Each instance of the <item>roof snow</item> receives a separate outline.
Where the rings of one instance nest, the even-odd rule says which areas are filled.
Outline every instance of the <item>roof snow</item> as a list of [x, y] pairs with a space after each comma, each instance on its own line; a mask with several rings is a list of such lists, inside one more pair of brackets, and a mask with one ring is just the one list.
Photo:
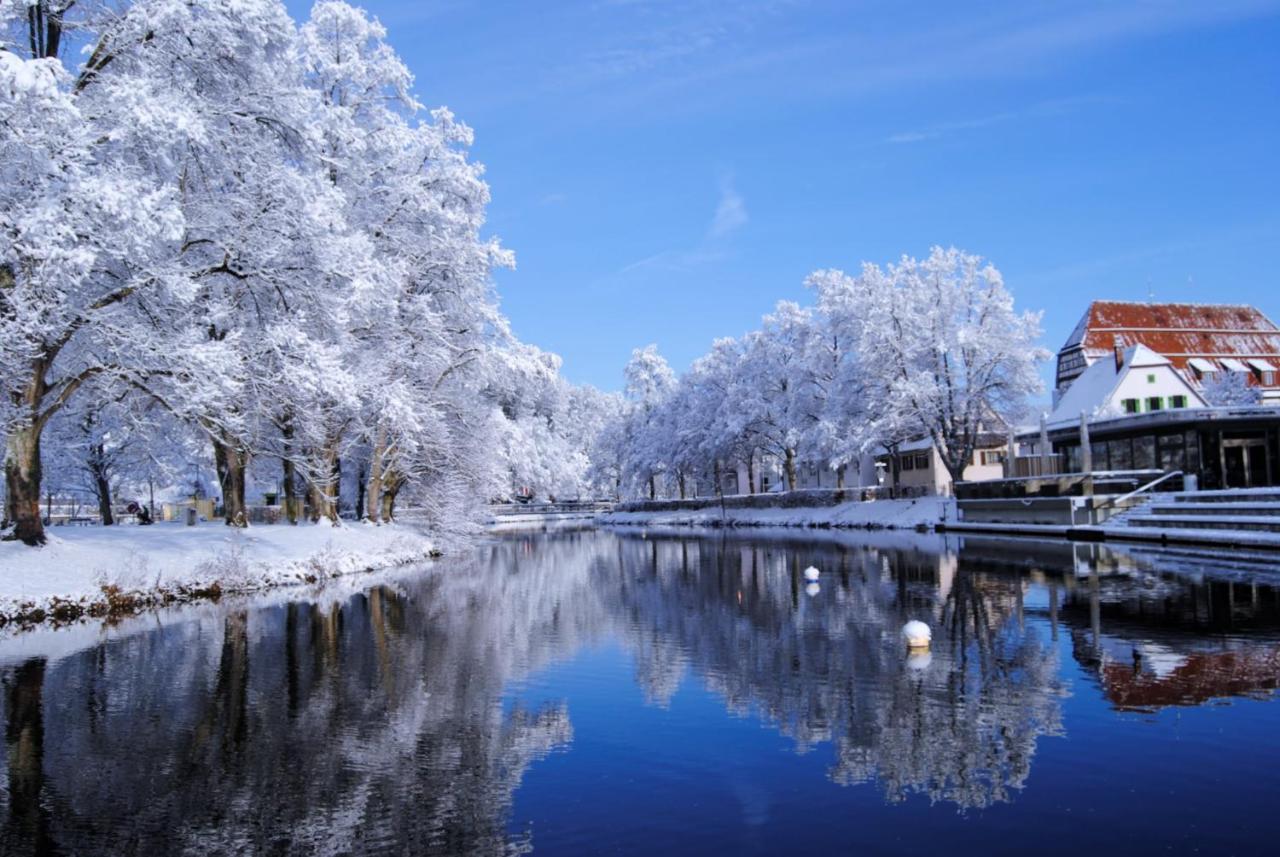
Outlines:
[[[1048, 418], [1048, 423], [1052, 425], [1073, 422], [1079, 419], [1082, 412], [1093, 416], [1110, 404], [1114, 393], [1130, 370], [1168, 366], [1172, 367], [1172, 361], [1141, 344], [1130, 347], [1123, 352], [1123, 365], [1118, 369], [1114, 359], [1098, 359], [1072, 382]], [[1188, 386], [1188, 396], [1196, 399], [1201, 398]], [[1181, 376], [1174, 372], [1174, 376], [1182, 380]]]
[[1061, 350], [1066, 351], [1079, 347], [1090, 357], [1099, 358], [1120, 347], [1142, 344], [1170, 358], [1175, 368], [1183, 368], [1193, 358], [1280, 358], [1280, 329], [1255, 307], [1243, 305], [1178, 303], [1146, 303], [1111, 301], [1093, 301]]

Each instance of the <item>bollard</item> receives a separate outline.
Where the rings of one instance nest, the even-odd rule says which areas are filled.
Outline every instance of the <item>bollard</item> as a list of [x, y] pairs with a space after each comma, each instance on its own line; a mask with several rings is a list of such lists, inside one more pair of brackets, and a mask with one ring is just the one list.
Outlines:
[[196, 526], [198, 517], [197, 511], [194, 507], [186, 509], [186, 526]]

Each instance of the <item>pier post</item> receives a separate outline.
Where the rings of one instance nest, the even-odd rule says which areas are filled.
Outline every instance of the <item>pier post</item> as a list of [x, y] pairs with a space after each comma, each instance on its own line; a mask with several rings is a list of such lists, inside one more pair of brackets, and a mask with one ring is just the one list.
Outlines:
[[1093, 468], [1091, 441], [1089, 436], [1088, 417], [1086, 412], [1081, 410], [1080, 421], [1081, 470], [1084, 475], [1083, 492], [1084, 496], [1092, 497], [1094, 493]]
[[1040, 448], [1040, 464], [1041, 476], [1049, 476], [1050, 462], [1052, 455], [1047, 426], [1047, 415], [1042, 411], [1040, 415], [1040, 420], [1039, 424], [1040, 434], [1039, 440]]

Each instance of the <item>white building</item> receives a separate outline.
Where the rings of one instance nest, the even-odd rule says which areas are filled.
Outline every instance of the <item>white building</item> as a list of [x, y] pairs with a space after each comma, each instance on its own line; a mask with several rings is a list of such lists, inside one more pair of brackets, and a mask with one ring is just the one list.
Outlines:
[[1192, 407], [1205, 407], [1206, 403], [1200, 394], [1174, 366], [1170, 360], [1142, 344], [1114, 351], [1112, 359], [1097, 359], [1075, 378], [1059, 399], [1048, 420], [1050, 426], [1079, 422], [1082, 411], [1091, 420]]

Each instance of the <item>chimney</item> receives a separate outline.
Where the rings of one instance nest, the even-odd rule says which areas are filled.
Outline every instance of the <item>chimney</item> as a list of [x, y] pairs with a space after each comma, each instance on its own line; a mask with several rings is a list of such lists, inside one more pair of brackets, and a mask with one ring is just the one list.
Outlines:
[[1114, 352], [1115, 368], [1118, 375], [1124, 365], [1124, 347], [1118, 344], [1114, 345]]

